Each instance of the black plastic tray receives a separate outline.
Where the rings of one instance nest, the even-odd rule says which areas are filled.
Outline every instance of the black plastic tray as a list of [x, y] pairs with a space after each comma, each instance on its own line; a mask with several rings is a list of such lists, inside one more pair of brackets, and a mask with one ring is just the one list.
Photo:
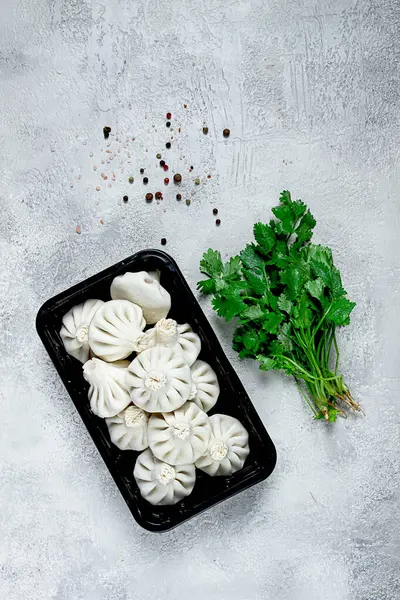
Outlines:
[[[147, 249], [132, 256], [48, 300], [39, 310], [36, 323], [38, 333], [78, 411], [136, 521], [148, 531], [166, 531], [216, 504], [265, 479], [272, 473], [276, 463], [276, 451], [274, 445], [234, 370], [225, 355], [213, 330], [174, 260], [164, 252]], [[110, 286], [114, 277], [128, 271], [159, 270], [161, 274], [161, 284], [171, 293], [172, 307], [169, 316], [182, 323], [188, 322], [201, 339], [203, 348], [199, 357], [212, 365], [220, 383], [221, 393], [216, 405], [210, 412], [228, 414], [238, 418], [249, 432], [250, 453], [243, 469], [229, 477], [211, 477], [198, 470], [195, 487], [191, 495], [174, 506], [156, 507], [142, 499], [133, 476], [134, 464], [138, 453], [133, 451], [121, 451], [111, 443], [105, 422], [92, 413], [87, 399], [88, 383], [83, 379], [81, 363], [66, 353], [59, 334], [63, 315], [72, 307], [90, 298], [98, 298], [105, 301], [110, 299]]]

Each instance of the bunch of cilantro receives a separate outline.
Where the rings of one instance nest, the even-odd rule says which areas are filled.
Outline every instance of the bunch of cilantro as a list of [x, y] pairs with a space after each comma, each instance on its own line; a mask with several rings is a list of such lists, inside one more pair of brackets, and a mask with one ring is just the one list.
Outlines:
[[212, 304], [216, 312], [227, 321], [235, 319], [238, 325], [233, 338], [233, 346], [241, 358], [252, 358], [258, 361], [262, 370], [280, 370], [294, 377], [303, 396], [312, 410], [316, 419], [335, 420], [345, 407], [360, 410], [360, 405], [354, 401], [342, 377], [338, 372], [339, 352], [335, 328], [349, 324], [351, 312], [356, 305], [347, 298], [339, 270], [333, 265], [331, 248], [310, 243], [316, 222], [307, 206], [300, 200], [293, 201], [289, 191], [283, 191], [280, 197], [280, 204], [271, 210], [275, 217], [268, 224], [258, 223], [254, 225], [255, 243], [249, 244], [236, 256], [223, 264], [220, 252], [210, 249], [201, 257], [200, 270], [209, 278], [198, 283], [201, 293], [213, 295]]

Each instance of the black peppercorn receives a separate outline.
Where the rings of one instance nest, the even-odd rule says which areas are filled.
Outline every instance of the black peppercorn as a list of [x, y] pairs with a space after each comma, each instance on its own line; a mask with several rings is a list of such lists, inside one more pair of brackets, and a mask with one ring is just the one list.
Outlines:
[[176, 197], [176, 198], [179, 202], [182, 198], [181, 194], [177, 194]]
[[103, 129], [103, 134], [105, 139], [108, 139], [109, 137], [110, 132], [111, 134], [111, 127], [107, 126], [106, 125]]
[[203, 134], [207, 135], [209, 130], [208, 127], [203, 127]]
[[164, 160], [160, 160], [160, 163], [159, 163], [161, 167], [164, 167], [165, 163], [165, 161]]
[[219, 226], [220, 226], [221, 222], [221, 220], [220, 219], [216, 219], [216, 225]]
[[148, 179], [149, 178], [145, 177], [143, 179], [143, 184], [147, 185], [146, 184], [148, 183]]
[[216, 215], [218, 214], [218, 209], [216, 208], [213, 209], [213, 214]]
[[171, 148], [171, 143], [169, 142], [166, 143], [166, 148], [169, 149]]
[[166, 245], [167, 241], [166, 238], [162, 238], [161, 240], [161, 244], [164, 245]]
[[141, 168], [140, 170], [140, 174], [143, 174], [144, 172], [144, 168]]
[[182, 178], [181, 174], [177, 173], [178, 174], [175, 174], [173, 178], [174, 182], [178, 184], [181, 183], [182, 179]]
[[227, 138], [230, 136], [230, 130], [226, 128], [226, 129], [223, 130], [223, 135], [226, 139]]
[[153, 194], [151, 193], [147, 193], [145, 197], [146, 201], [150, 203], [151, 201], [152, 203], [153, 198]]
[[125, 195], [123, 196], [123, 200], [125, 203], [128, 202], [128, 197], [129, 196]]
[[169, 121], [166, 122], [166, 127], [170, 128], [169, 127], [171, 126], [171, 122]]

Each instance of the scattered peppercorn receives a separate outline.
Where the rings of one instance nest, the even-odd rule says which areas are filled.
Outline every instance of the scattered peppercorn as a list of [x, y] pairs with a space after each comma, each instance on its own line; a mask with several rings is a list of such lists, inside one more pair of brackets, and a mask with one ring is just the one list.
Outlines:
[[200, 179], [198, 178], [196, 178], [194, 182], [195, 184], [196, 185], [200, 185]]
[[182, 198], [181, 193], [180, 195], [179, 192], [176, 196], [176, 198], [179, 202]]
[[171, 114], [169, 111], [166, 115], [166, 119], [169, 120], [170, 120], [172, 115]]
[[208, 177], [206, 178], [211, 179], [212, 176], [210, 174], [206, 176]]
[[162, 192], [158, 191], [155, 194], [155, 198], [158, 200], [162, 199]]
[[192, 166], [190, 166], [190, 170], [192, 171], [194, 167]]
[[128, 180], [131, 185], [134, 181], [134, 180], [133, 176], [130, 176]]
[[166, 238], [162, 238], [161, 240], [161, 244], [164, 245], [166, 245], [167, 241]]
[[226, 139], [227, 138], [230, 136], [230, 130], [226, 128], [226, 129], [223, 130], [223, 135]]
[[159, 163], [161, 167], [164, 167], [165, 163], [165, 161], [164, 160], [160, 160], [160, 163]]
[[219, 226], [220, 226], [221, 222], [221, 220], [220, 219], [216, 219], [216, 225]]
[[81, 228], [78, 224], [75, 229], [75, 230], [77, 234], [81, 234]]
[[183, 108], [187, 108], [187, 104], [182, 105], [185, 107]]
[[145, 177], [143, 179], [143, 184], [147, 185], [148, 183], [148, 179], [149, 178]]
[[191, 203], [191, 200], [189, 199], [186, 200], [186, 204], [188, 207]]
[[147, 202], [149, 203], [152, 202], [153, 198], [153, 194], [151, 193], [147, 193], [145, 197]]
[[169, 127], [171, 126], [171, 122], [169, 121], [166, 122], [166, 127], [170, 128]]
[[180, 182], [181, 184], [182, 178], [181, 174], [177, 173], [176, 173], [173, 178], [175, 183], [179, 184]]
[[140, 174], [143, 174], [144, 172], [144, 168], [141, 168], [140, 170]]
[[218, 214], [218, 209], [216, 208], [213, 209], [213, 214], [216, 215]]
[[103, 134], [105, 139], [108, 139], [109, 137], [110, 132], [111, 134], [111, 127], [107, 126], [106, 125], [103, 129]]
[[169, 168], [167, 164], [164, 164], [163, 167], [164, 171], [168, 171]]
[[208, 127], [203, 127], [203, 134], [207, 135], [209, 130]]
[[127, 203], [129, 198], [127, 197], [129, 196], [125, 195], [123, 196], [123, 200], [126, 204]]
[[166, 148], [169, 149], [171, 148], [171, 143], [169, 142], [166, 143]]
[[165, 178], [164, 180], [164, 184], [167, 185], [169, 184], [169, 178]]
[[161, 155], [159, 152], [156, 156], [157, 159], [161, 159]]

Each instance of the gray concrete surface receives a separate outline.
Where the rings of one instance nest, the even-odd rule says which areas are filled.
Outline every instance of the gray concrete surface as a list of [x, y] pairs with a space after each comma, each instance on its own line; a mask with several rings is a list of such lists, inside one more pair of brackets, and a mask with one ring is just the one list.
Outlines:
[[[0, 431], [0, 599], [5, 600], [180, 600], [393, 600], [399, 596], [399, 281], [400, 6], [396, 0], [156, 0], [1, 0], [0, 37], [1, 214], [0, 337], [1, 420]], [[318, 220], [316, 239], [332, 246], [350, 296], [358, 302], [351, 326], [341, 333], [342, 367], [355, 396], [364, 406], [368, 417], [353, 417], [328, 427], [312, 421], [293, 384], [278, 374], [261, 374], [251, 362], [240, 362], [230, 348], [230, 332], [205, 308], [279, 450], [278, 466], [270, 480], [165, 535], [147, 534], [134, 523], [38, 339], [34, 325], [36, 311], [45, 299], [141, 248], [158, 247], [163, 236], [194, 289], [200, 254], [211, 245], [228, 256], [250, 239], [253, 221], [266, 218], [284, 187], [308, 202]], [[167, 139], [165, 112], [173, 112], [173, 148], [168, 152], [170, 168], [184, 173], [183, 196], [192, 200], [191, 206], [176, 202], [172, 185], [165, 189], [155, 156]], [[146, 205], [143, 194], [163, 190], [163, 203]], [[108, 148], [102, 137], [102, 126], [110, 124], [115, 134]], [[144, 166], [151, 181], [147, 189], [140, 183], [139, 168]], [[212, 212], [218, 206], [222, 225], [216, 229]], [[233, 132], [227, 142], [220, 133], [225, 126]], [[203, 180], [197, 188], [191, 179], [198, 175]], [[210, 129], [207, 137], [201, 131], [204, 122]], [[129, 193], [128, 205], [120, 198]]]

